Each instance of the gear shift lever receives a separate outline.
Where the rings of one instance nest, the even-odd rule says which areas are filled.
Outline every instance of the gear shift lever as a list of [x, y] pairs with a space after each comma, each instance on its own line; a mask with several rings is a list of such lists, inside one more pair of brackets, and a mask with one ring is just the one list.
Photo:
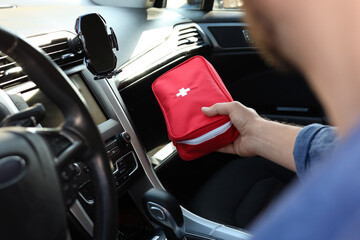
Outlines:
[[160, 225], [164, 227], [165, 233], [169, 240], [181, 239], [185, 236], [183, 215], [179, 204], [175, 197], [169, 193], [165, 191], [153, 188], [145, 192], [142, 199], [146, 210], [148, 215], [153, 219]]

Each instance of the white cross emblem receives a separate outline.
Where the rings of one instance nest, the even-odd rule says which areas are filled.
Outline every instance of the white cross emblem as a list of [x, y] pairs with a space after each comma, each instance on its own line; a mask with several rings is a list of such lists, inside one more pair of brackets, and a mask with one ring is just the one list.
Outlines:
[[178, 91], [180, 92], [176, 94], [177, 97], [182, 96], [183, 97], [187, 95], [187, 92], [191, 91], [190, 90], [190, 88], [185, 89], [183, 88], [182, 88]]

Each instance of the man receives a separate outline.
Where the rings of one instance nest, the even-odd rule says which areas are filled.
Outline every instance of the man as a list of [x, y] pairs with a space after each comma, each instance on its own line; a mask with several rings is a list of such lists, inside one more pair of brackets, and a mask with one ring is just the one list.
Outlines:
[[[203, 108], [204, 115], [213, 116], [218, 114], [229, 115], [233, 123], [239, 130], [241, 136], [232, 144], [220, 150], [245, 156], [260, 155], [297, 172], [303, 178], [254, 226], [253, 233], [256, 239], [360, 239], [360, 233], [360, 144], [360, 30], [360, 1], [356, 0], [245, 0], [244, 4], [247, 14], [247, 18], [255, 40], [266, 60], [281, 68], [293, 68], [303, 73], [322, 104], [332, 124], [337, 126], [336, 132], [339, 142], [331, 154], [324, 155], [317, 166], [313, 167], [311, 162], [320, 156], [311, 156], [311, 149], [322, 142], [331, 141], [335, 138], [333, 129], [319, 125], [315, 125], [302, 129], [273, 122], [262, 119], [252, 110], [236, 102], [217, 104], [209, 108]], [[305, 174], [310, 167], [311, 174]], [[323, 148], [319, 145], [316, 149]]]

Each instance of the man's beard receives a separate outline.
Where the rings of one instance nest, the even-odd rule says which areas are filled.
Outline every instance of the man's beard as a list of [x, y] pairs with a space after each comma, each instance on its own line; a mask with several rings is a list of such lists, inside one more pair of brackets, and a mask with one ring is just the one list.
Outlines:
[[253, 40], [255, 46], [259, 48], [259, 52], [261, 56], [267, 64], [279, 70], [286, 71], [293, 71], [297, 72], [299, 70], [295, 66], [280, 50], [279, 41], [277, 41], [275, 32], [273, 28], [267, 21], [255, 20], [256, 16], [249, 16], [247, 15], [246, 19], [249, 26], [249, 31]]

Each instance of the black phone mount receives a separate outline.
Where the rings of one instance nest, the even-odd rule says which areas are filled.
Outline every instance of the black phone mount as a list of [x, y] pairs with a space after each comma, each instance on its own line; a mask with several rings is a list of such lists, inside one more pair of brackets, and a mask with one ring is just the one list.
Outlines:
[[91, 73], [95, 75], [94, 79], [96, 80], [106, 78], [110, 78], [122, 71], [121, 69], [116, 69], [117, 59], [113, 49], [117, 51], [119, 50], [118, 42], [114, 30], [110, 27], [110, 33], [109, 35], [105, 19], [99, 13], [93, 13], [80, 16], [76, 19], [75, 29], [77, 36], [67, 42], [71, 50], [75, 53], [83, 53], [85, 57], [84, 62]]
[[117, 50], [115, 51], [119, 51], [119, 48], [117, 38], [115, 33], [112, 27], [109, 28], [111, 33], [108, 36], [111, 46]]

